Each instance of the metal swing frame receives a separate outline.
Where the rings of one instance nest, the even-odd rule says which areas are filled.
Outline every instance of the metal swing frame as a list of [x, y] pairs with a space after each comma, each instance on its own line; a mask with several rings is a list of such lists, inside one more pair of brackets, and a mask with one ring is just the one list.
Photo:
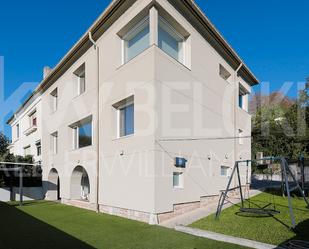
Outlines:
[[[281, 170], [282, 178], [282, 190], [286, 190], [288, 198], [288, 203], [292, 228], [293, 230], [296, 226], [295, 217], [294, 215], [291, 197], [291, 192], [292, 190], [289, 184], [288, 175], [289, 173], [292, 177], [293, 181], [296, 185], [296, 189], [298, 189], [309, 209], [309, 204], [308, 200], [304, 194], [304, 192], [293, 173], [289, 167], [287, 160], [283, 157], [270, 157], [268, 158], [264, 158], [257, 160], [252, 160], [236, 161], [229, 180], [225, 191], [221, 193], [218, 204], [217, 209], [216, 215], [216, 219], [219, 219], [224, 204], [228, 196], [227, 197], [228, 192], [237, 189], [239, 189], [241, 201], [241, 206], [240, 211], [243, 212], [259, 214], [264, 214], [273, 215], [278, 213], [278, 211], [273, 209], [267, 209], [268, 205], [264, 207], [260, 208], [245, 208], [244, 203], [245, 199], [244, 199], [241, 181], [240, 175], [239, 164], [245, 162], [248, 168], [250, 162], [257, 162], [267, 160], [276, 161], [280, 161]], [[232, 180], [235, 174], [237, 174], [238, 187], [231, 188]]]

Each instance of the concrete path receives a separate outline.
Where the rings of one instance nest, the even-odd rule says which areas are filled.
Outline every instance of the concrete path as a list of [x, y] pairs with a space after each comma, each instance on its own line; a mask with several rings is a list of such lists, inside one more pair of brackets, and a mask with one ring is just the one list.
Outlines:
[[196, 236], [210, 239], [223, 242], [234, 244], [247, 247], [258, 249], [273, 249], [275, 248], [280, 249], [280, 247], [251, 240], [236, 237], [225, 235], [203, 230], [192, 228], [181, 226], [177, 226], [176, 225], [175, 230], [192, 235]]
[[[193, 223], [194, 222], [210, 215], [211, 214], [215, 213], [217, 209], [217, 202], [215, 202], [209, 205], [209, 206], [196, 209], [192, 211], [178, 216], [161, 223], [160, 226], [163, 226], [169, 228], [175, 228], [175, 226], [177, 226], [181, 225], [186, 226]], [[256, 195], [261, 193], [261, 191], [257, 190], [250, 190], [250, 197], [252, 197]], [[240, 203], [240, 199], [233, 199], [232, 197], [232, 202], [235, 204]], [[223, 206], [223, 209], [227, 208], [233, 205], [229, 203]]]

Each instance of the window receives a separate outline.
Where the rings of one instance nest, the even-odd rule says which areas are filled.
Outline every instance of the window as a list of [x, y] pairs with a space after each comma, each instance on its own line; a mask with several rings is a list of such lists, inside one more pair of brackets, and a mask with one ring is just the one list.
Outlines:
[[57, 154], [58, 152], [58, 132], [55, 132], [51, 134], [51, 145], [53, 154]]
[[229, 167], [225, 166], [221, 166], [221, 173], [220, 171], [221, 176], [228, 177], [228, 175]]
[[16, 136], [18, 140], [20, 137], [20, 126], [18, 123], [16, 126]]
[[122, 137], [134, 134], [134, 97], [132, 96], [122, 101], [117, 103], [114, 107], [117, 111], [118, 135], [118, 137]]
[[239, 85], [239, 93], [238, 104], [240, 108], [246, 111], [248, 111], [247, 103], [247, 99], [248, 91], [241, 85]]
[[231, 77], [232, 79], [231, 74], [232, 73], [229, 73], [227, 69], [223, 66], [220, 64], [219, 67], [219, 74], [222, 78], [230, 83], [231, 83]]
[[85, 91], [86, 86], [85, 77], [85, 64], [82, 65], [82, 66], [77, 69], [74, 73], [75, 77], [76, 77], [77, 89], [77, 96], [78, 96], [84, 93]]
[[30, 127], [34, 127], [37, 126], [37, 115], [35, 110], [34, 112], [32, 112], [29, 116], [30, 123]]
[[52, 112], [56, 112], [57, 111], [58, 103], [58, 90], [57, 88], [53, 90], [50, 95], [51, 95], [51, 106]]
[[184, 46], [185, 38], [174, 29], [166, 20], [161, 17], [159, 17], [158, 38], [158, 46], [166, 53], [175, 59], [182, 63], [184, 63]]
[[183, 188], [183, 173], [179, 172], [174, 172], [173, 175], [173, 188]]
[[239, 144], [242, 145], [243, 143], [243, 132], [240, 128], [239, 130]]
[[147, 17], [147, 18], [143, 20], [130, 30], [127, 34], [123, 36], [123, 63], [125, 63], [129, 61], [141, 53], [149, 47], [150, 43], [150, 34], [149, 21], [149, 17]]
[[77, 149], [89, 146], [93, 145], [92, 144], [92, 118], [90, 117], [76, 123], [71, 126], [73, 135], [73, 149]]
[[25, 147], [24, 148], [24, 156], [27, 156], [31, 155], [31, 149], [30, 145]]
[[41, 141], [38, 141], [36, 142], [37, 156], [39, 156], [41, 155]]

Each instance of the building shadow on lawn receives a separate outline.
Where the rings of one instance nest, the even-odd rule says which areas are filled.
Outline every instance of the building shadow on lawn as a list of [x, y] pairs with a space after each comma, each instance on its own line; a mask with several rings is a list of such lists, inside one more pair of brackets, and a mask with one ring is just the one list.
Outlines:
[[13, 206], [0, 202], [0, 220], [1, 224], [0, 233], [0, 249], [65, 249], [69, 248], [80, 249], [93, 249], [93, 247], [64, 232], [57, 229], [25, 213]]
[[[289, 240], [286, 241], [281, 244], [280, 247], [287, 248], [309, 248], [309, 219], [308, 219], [299, 223], [294, 230], [295, 236]], [[291, 241], [303, 241], [307, 244], [305, 245], [301, 245], [304, 247], [291, 247], [291, 243], [294, 243]], [[293, 242], [296, 243], [298, 242]]]

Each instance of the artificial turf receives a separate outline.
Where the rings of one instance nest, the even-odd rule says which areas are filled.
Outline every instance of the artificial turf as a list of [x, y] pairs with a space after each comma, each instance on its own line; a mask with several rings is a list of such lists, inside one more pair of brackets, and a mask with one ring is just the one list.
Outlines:
[[157, 226], [152, 226], [143, 223], [105, 214], [97, 214], [93, 212], [52, 202], [38, 201], [40, 202], [27, 202], [23, 207], [19, 207], [17, 203], [9, 203], [11, 204], [0, 203], [0, 218], [1, 222], [0, 243], [0, 249], [60, 249], [64, 248], [85, 249], [99, 248], [116, 249], [133, 249], [171, 248], [175, 249], [226, 248], [243, 248], [238, 246], [192, 236], [161, 227]]
[[[273, 195], [268, 193], [264, 193], [250, 199], [250, 207], [262, 207], [271, 203], [272, 205], [267, 208], [273, 208], [275, 203], [276, 210], [280, 211], [280, 214], [272, 215], [256, 215], [239, 212], [239, 205], [234, 205], [231, 207], [226, 209], [222, 212], [219, 220], [215, 220], [215, 216], [211, 215], [190, 225], [192, 227], [215, 232], [254, 240], [275, 245], [281, 245], [292, 239], [309, 241], [309, 211], [303, 199], [295, 197], [292, 200], [293, 209], [297, 224], [295, 231], [290, 230], [291, 224], [287, 198], [277, 195]], [[245, 202], [245, 206], [249, 207], [249, 202]]]

